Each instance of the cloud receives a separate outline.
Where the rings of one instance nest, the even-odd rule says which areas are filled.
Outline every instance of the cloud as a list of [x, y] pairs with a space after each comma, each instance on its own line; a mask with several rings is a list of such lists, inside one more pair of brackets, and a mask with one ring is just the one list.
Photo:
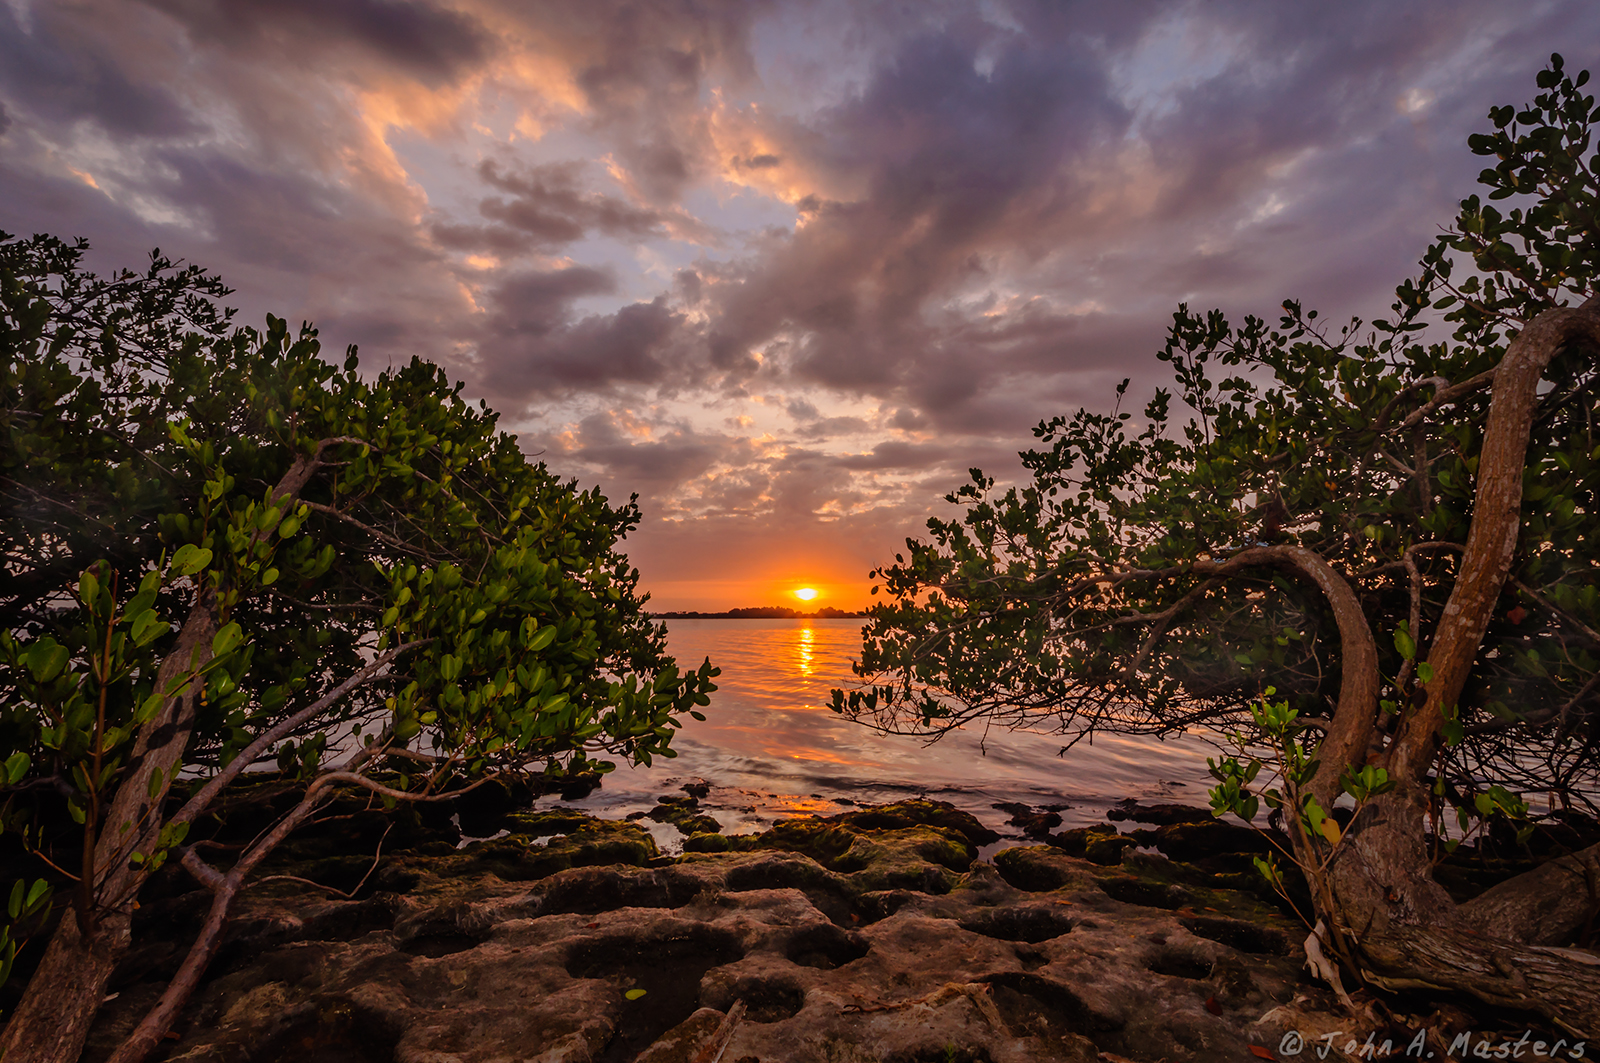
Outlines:
[[651, 516], [637, 547], [665, 581], [762, 536], [795, 551], [812, 537], [848, 553], [841, 527], [890, 549], [972, 465], [1010, 472], [1033, 423], [1079, 404], [1102, 405], [1124, 375], [1146, 390], [1162, 370], [1152, 359], [1176, 303], [1266, 314], [1291, 295], [1331, 315], [1379, 312], [1480, 166], [1462, 144], [1490, 105], [1528, 98], [1533, 71], [1570, 41], [1600, 38], [1600, 8], [1573, 0], [1541, 0], [1513, 9], [1485, 0], [1292, 6], [1257, 0], [1072, 6], [1038, 0], [935, 0], [910, 7], [831, 0], [437, 0], [148, 0], [0, 6], [0, 230], [89, 236], [105, 266], [138, 264], [151, 246], [220, 271], [249, 321], [269, 312], [317, 322], [330, 349], [359, 341], [367, 367], [420, 355], [443, 362], [553, 464], [623, 497], [638, 490]]
[[521, 252], [558, 248], [576, 241], [592, 231], [623, 238], [644, 238], [663, 234], [662, 215], [653, 210], [639, 208], [622, 199], [585, 190], [580, 183], [584, 164], [577, 161], [545, 164], [521, 170], [505, 168], [494, 159], [484, 159], [477, 168], [482, 181], [501, 194], [481, 199], [477, 210], [485, 218], [499, 225], [489, 228], [435, 223], [433, 233], [446, 245], [462, 248], [486, 247], [503, 252]]
[[516, 400], [534, 395], [549, 396], [584, 387], [603, 388], [620, 383], [647, 384], [660, 382], [668, 369], [663, 358], [679, 329], [683, 317], [668, 307], [665, 297], [627, 305], [610, 314], [575, 315], [571, 306], [580, 298], [615, 292], [616, 281], [608, 272], [582, 267], [572, 267], [555, 271], [526, 273], [509, 277], [489, 296], [492, 309], [478, 346], [484, 370], [481, 383], [492, 392]]
[[0, 86], [7, 95], [53, 126], [87, 120], [119, 138], [178, 136], [197, 131], [180, 99], [167, 85], [130, 77], [112, 44], [66, 19], [57, 19], [48, 7], [34, 6], [29, 26], [19, 22], [17, 8], [0, 4]]
[[443, 6], [404, 0], [143, 0], [177, 20], [196, 43], [218, 47], [234, 53], [258, 56], [293, 56], [304, 62], [307, 56], [336, 50], [361, 52], [382, 65], [400, 70], [431, 85], [452, 81], [487, 58], [495, 43], [480, 23], [470, 16]]

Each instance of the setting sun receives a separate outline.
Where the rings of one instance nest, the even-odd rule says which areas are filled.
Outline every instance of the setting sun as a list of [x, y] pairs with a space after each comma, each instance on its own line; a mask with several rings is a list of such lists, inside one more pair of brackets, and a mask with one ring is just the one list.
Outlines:
[[810, 601], [814, 599], [818, 596], [818, 591], [810, 587], [799, 589], [793, 592], [796, 598], [806, 601]]

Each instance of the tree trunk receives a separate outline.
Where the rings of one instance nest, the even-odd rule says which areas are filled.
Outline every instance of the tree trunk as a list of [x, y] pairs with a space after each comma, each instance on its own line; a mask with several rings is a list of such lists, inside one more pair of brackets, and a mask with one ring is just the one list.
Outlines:
[[[113, 972], [131, 944], [131, 919], [137, 893], [150, 872], [130, 862], [132, 853], [152, 853], [162, 825], [160, 810], [187, 746], [203, 681], [196, 678], [140, 728], [132, 758], [104, 820], [90, 866], [79, 871], [93, 886], [89, 911], [65, 913], [0, 1040], [0, 1058], [7, 1063], [67, 1063], [77, 1059]], [[156, 677], [158, 691], [209, 660], [216, 626], [208, 599], [194, 605], [173, 649], [164, 659]]]
[[1592, 1041], [1600, 1030], [1600, 955], [1585, 951], [1524, 945], [1441, 928], [1406, 926], [1366, 937], [1361, 944], [1362, 973], [1368, 981], [1387, 989], [1441, 989], [1469, 995], [1490, 1004], [1542, 1014], [1573, 1036]]
[[101, 920], [93, 938], [85, 940], [71, 911], [64, 912], [18, 1007], [0, 1039], [0, 1058], [10, 1063], [69, 1063], [78, 1059], [90, 1026], [104, 998], [107, 984], [131, 941], [130, 921], [125, 913], [111, 913]]
[[[1436, 758], [1443, 720], [1457, 706], [1516, 553], [1526, 449], [1542, 371], [1560, 351], [1578, 339], [1600, 346], [1600, 300], [1592, 299], [1580, 308], [1558, 308], [1541, 313], [1513, 340], [1497, 368], [1474, 495], [1473, 519], [1458, 577], [1427, 657], [1434, 671], [1423, 707], [1403, 717], [1386, 749], [1369, 758], [1358, 754], [1331, 761], [1358, 767], [1370, 759], [1386, 769], [1396, 789], [1370, 800], [1348, 827], [1327, 868], [1324, 918], [1344, 937], [1341, 944], [1368, 983], [1390, 988], [1430, 987], [1468, 994], [1487, 1003], [1536, 1011], [1579, 1037], [1600, 1037], [1600, 957], [1590, 952], [1546, 947], [1572, 940], [1574, 929], [1594, 913], [1598, 870], [1594, 850], [1548, 864], [1492, 889], [1470, 905], [1458, 906], [1432, 878], [1432, 860], [1426, 848], [1427, 774]], [[1332, 733], [1348, 732], [1345, 698], [1341, 698]], [[1315, 867], [1317, 853], [1302, 853], [1302, 862]], [[1348, 675], [1344, 682], [1365, 684], [1368, 677]], [[1365, 719], [1376, 717], [1376, 704], [1366, 707]]]
[[[0, 1037], [0, 1059], [7, 1063], [68, 1063], [77, 1059], [110, 977], [131, 943], [131, 916], [139, 889], [148, 877], [148, 863], [132, 863], [133, 853], [152, 854], [165, 821], [161, 811], [173, 780], [181, 769], [204, 684], [198, 677], [140, 728], [128, 767], [124, 770], [95, 846], [91, 866], [80, 871], [93, 886], [77, 920], [64, 916], [17, 1008]], [[157, 690], [165, 690], [187, 671], [201, 669], [212, 657], [212, 642], [217, 630], [215, 604], [205, 584], [197, 581], [197, 598], [171, 652], [163, 660], [157, 675]], [[274, 502], [295, 499], [319, 467], [322, 453], [333, 443], [363, 441], [336, 436], [320, 441], [313, 455], [299, 454], [272, 491]], [[277, 524], [255, 530], [251, 544], [272, 536]]]

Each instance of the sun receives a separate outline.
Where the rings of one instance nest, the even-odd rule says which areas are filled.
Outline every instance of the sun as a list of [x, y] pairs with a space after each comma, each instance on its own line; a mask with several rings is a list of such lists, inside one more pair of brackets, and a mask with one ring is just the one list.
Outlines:
[[814, 599], [818, 596], [818, 591], [808, 587], [799, 589], [793, 592], [796, 597], [804, 601], [810, 601]]

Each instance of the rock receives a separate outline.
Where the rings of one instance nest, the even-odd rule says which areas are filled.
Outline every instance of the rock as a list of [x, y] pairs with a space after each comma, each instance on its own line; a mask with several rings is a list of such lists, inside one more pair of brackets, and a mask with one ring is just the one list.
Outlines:
[[681, 1023], [669, 1030], [636, 1057], [634, 1063], [693, 1063], [702, 1046], [714, 1036], [726, 1017], [726, 1013], [710, 1008], [699, 1008]]
[[1254, 855], [1272, 852], [1273, 846], [1263, 831], [1211, 819], [1204, 821], [1168, 824], [1154, 831], [1138, 830], [1131, 835], [1143, 846], [1153, 846], [1174, 860], [1197, 861], [1220, 855]]
[[697, 834], [718, 834], [722, 827], [715, 818], [699, 812], [697, 798], [691, 795], [686, 797], [668, 796], [659, 797], [657, 806], [645, 813], [649, 818], [658, 822], [671, 823], [685, 836]]
[[[297, 1056], [408, 1063], [593, 1063], [600, 1060], [690, 1061], [738, 1004], [722, 1059], [794, 1063], [975, 1060], [1092, 1062], [1112, 1056], [1186, 1063], [1221, 1063], [1245, 1057], [1257, 1016], [1292, 999], [1300, 960], [1293, 925], [1254, 897], [1183, 882], [1184, 866], [1146, 855], [1107, 867], [1048, 846], [1002, 850], [993, 864], [977, 861], [976, 831], [930, 801], [786, 822], [759, 836], [691, 835], [683, 858], [663, 863], [636, 825], [593, 820], [526, 818], [524, 831], [564, 828], [541, 847], [525, 832], [432, 857], [408, 851], [385, 857], [388, 879], [408, 878], [407, 890], [343, 902], [280, 880], [244, 894], [227, 949], [182, 1017], [168, 1060], [264, 1063]], [[100, 1018], [85, 1061], [101, 1060], [157, 992], [172, 957], [127, 973]], [[164, 915], [176, 940], [191, 932], [204, 908], [177, 897]], [[620, 846], [620, 862], [598, 863], [608, 846]], [[728, 851], [694, 851], [715, 839]]]
[[991, 806], [995, 809], [1008, 812], [1010, 816], [1008, 823], [1021, 829], [1027, 837], [1043, 840], [1048, 835], [1050, 830], [1061, 825], [1062, 819], [1058, 810], [1036, 809], [1029, 805], [1017, 803], [998, 803]]
[[607, 864], [642, 865], [661, 854], [649, 833], [630, 823], [585, 818], [589, 820], [577, 829], [554, 837], [544, 846], [533, 845], [529, 835], [517, 835], [475, 843], [462, 850], [462, 858], [506, 881], [537, 879], [569, 868]]
[[1174, 804], [1140, 805], [1135, 799], [1125, 799], [1108, 811], [1106, 819], [1113, 821], [1131, 821], [1162, 826], [1190, 823], [1202, 823], [1215, 820], [1212, 812], [1205, 808], [1188, 805]]
[[559, 834], [569, 834], [584, 827], [601, 821], [580, 811], [563, 808], [552, 808], [535, 812], [526, 811], [509, 813], [502, 821], [503, 827], [514, 834], [521, 834], [536, 838]]
[[981, 847], [999, 840], [999, 835], [985, 827], [971, 814], [957, 809], [947, 802], [912, 799], [887, 805], [870, 807], [829, 817], [826, 822], [843, 824], [857, 829], [873, 830], [925, 826], [940, 828], [962, 834], [974, 847]]
[[1139, 846], [1139, 842], [1133, 837], [1119, 834], [1114, 828], [1096, 825], [1072, 830], [1048, 836], [1049, 843], [1072, 855], [1083, 857], [1095, 863], [1110, 866], [1120, 863], [1124, 850]]

